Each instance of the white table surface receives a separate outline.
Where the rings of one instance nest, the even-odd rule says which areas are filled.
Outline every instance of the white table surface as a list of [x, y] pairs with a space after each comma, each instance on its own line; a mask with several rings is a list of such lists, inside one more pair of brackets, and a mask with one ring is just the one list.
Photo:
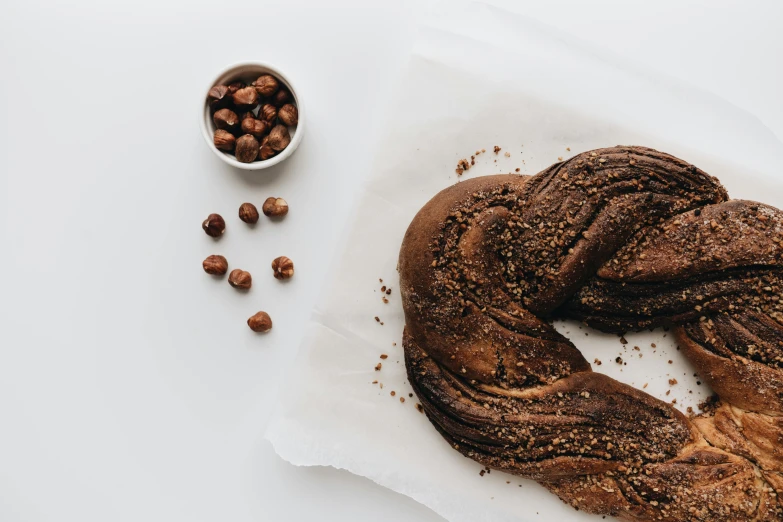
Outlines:
[[[415, 3], [236, 0], [230, 2], [37, 0], [0, 5], [0, 210], [2, 214], [0, 360], [0, 521], [242, 521], [310, 520], [437, 521], [443, 519], [409, 499], [342, 471], [322, 468], [298, 469], [279, 459], [263, 437], [279, 383], [291, 363], [336, 240], [350, 209], [351, 196], [367, 169], [379, 120], [410, 45]], [[781, 2], [672, 1], [559, 1], [553, 2], [506, 2], [511, 8], [653, 69], [712, 91], [752, 112], [783, 138]], [[269, 171], [243, 173], [225, 166], [206, 149], [198, 130], [199, 105], [207, 82], [227, 64], [247, 60], [269, 61], [289, 73], [305, 101], [306, 136], [292, 159]], [[210, 253], [225, 253], [231, 266], [245, 268], [254, 275], [254, 288], [245, 296], [203, 274], [200, 261]], [[252, 230], [235, 217], [242, 201], [260, 203], [269, 195], [286, 197], [292, 212], [279, 224], [264, 219]], [[282, 253], [294, 259], [297, 275], [285, 285], [271, 278], [270, 261]], [[268, 311], [276, 322], [272, 333], [259, 337], [246, 328], [245, 319], [260, 308]], [[229, 223], [225, 236], [215, 243], [199, 227], [209, 212], [221, 212]]]

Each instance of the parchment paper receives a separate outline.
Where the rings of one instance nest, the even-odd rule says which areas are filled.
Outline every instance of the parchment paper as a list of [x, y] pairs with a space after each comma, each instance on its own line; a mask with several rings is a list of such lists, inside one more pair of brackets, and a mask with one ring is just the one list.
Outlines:
[[[296, 465], [327, 465], [343, 468], [418, 500], [452, 522], [602, 519], [577, 512], [533, 482], [496, 472], [480, 476], [481, 466], [453, 451], [418, 410], [405, 374], [401, 342], [403, 323], [396, 266], [400, 242], [410, 221], [420, 207], [438, 191], [455, 182], [480, 175], [514, 172], [533, 174], [556, 161], [589, 149], [624, 144], [647, 145], [680, 157], [719, 177], [734, 198], [750, 198], [783, 207], [783, 195], [775, 174], [783, 156], [783, 146], [754, 117], [709, 94], [679, 84], [648, 71], [642, 64], [624, 63], [526, 19], [483, 4], [451, 4], [437, 8], [421, 24], [419, 38], [395, 100], [390, 100], [389, 116], [363, 190], [359, 194], [355, 213], [335, 254], [331, 278], [315, 310], [293, 370], [280, 393], [280, 406], [266, 434], [280, 456]], [[557, 327], [571, 338], [598, 370], [665, 400], [677, 399], [677, 408], [693, 407], [710, 394], [664, 331], [627, 335], [628, 345], [576, 323], [558, 322]], [[457, 161], [483, 149], [474, 166], [460, 178], [455, 173]], [[382, 302], [381, 285], [392, 288], [388, 304]]]

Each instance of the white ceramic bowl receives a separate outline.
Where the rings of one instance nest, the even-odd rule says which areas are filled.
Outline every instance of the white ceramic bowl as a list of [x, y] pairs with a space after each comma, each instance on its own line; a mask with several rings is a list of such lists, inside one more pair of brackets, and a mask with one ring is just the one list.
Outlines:
[[[246, 170], [259, 170], [273, 166], [283, 161], [294, 153], [301, 142], [304, 128], [304, 112], [302, 102], [290, 80], [279, 70], [271, 65], [254, 62], [237, 64], [226, 69], [209, 84], [202, 97], [202, 115], [200, 122], [203, 137], [208, 146], [221, 160], [234, 167]], [[288, 128], [291, 135], [291, 141], [285, 149], [272, 158], [248, 163], [239, 162], [233, 155], [221, 151], [215, 147], [213, 138], [216, 128], [213, 121], [211, 112], [207, 102], [207, 94], [214, 85], [226, 85], [236, 81], [243, 81], [249, 84], [263, 74], [270, 74], [276, 77], [290, 92], [298, 110], [298, 125]]]

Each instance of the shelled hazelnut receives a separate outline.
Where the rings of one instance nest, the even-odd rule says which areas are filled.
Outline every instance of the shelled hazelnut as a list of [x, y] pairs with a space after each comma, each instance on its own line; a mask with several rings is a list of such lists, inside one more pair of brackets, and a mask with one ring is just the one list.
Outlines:
[[228, 265], [227, 261], [225, 257], [220, 255], [210, 255], [202, 262], [202, 266], [204, 270], [207, 274], [214, 275], [224, 275], [227, 271]]
[[283, 280], [291, 278], [294, 274], [294, 266], [293, 261], [289, 258], [285, 256], [281, 256], [273, 260], [272, 265], [273, 273], [275, 278]]
[[214, 144], [217, 149], [235, 156], [238, 161], [245, 163], [268, 160], [286, 149], [292, 141], [291, 132], [294, 132], [299, 122], [298, 109], [289, 90], [283, 85], [282, 81], [271, 74], [263, 74], [251, 82], [236, 81], [226, 85], [215, 85], [207, 94], [207, 104], [210, 110], [215, 128], [213, 139]]
[[274, 150], [279, 152], [286, 148], [290, 142], [290, 137], [288, 129], [285, 125], [278, 125], [273, 127], [269, 134], [268, 145]]
[[240, 120], [236, 113], [226, 107], [215, 112], [213, 116], [213, 122], [218, 129], [231, 131], [235, 131], [239, 128]]
[[244, 222], [250, 224], [254, 224], [258, 222], [259, 218], [259, 214], [257, 208], [251, 203], [243, 203], [239, 209], [239, 218]]
[[250, 134], [257, 138], [263, 137], [269, 129], [269, 125], [266, 121], [257, 119], [253, 117], [247, 117], [242, 120], [241, 127], [242, 131], [247, 134]]
[[277, 118], [278, 114], [277, 108], [273, 105], [268, 103], [261, 106], [259, 113], [259, 118], [260, 118], [268, 122], [273, 122]]
[[208, 103], [211, 109], [218, 109], [224, 107], [228, 103], [230, 99], [229, 90], [227, 86], [217, 85], [210, 90], [208, 94]]
[[280, 88], [272, 97], [272, 102], [275, 107], [281, 107], [287, 103], [291, 102], [291, 96], [289, 91], [284, 88]]
[[260, 311], [250, 317], [247, 321], [248, 326], [255, 332], [263, 333], [271, 330], [272, 326], [272, 321], [270, 317], [266, 312]]
[[250, 111], [256, 108], [259, 102], [259, 96], [257, 91], [251, 87], [243, 87], [235, 92], [233, 95], [233, 104], [239, 109], [243, 111]]
[[289, 208], [287, 202], [282, 198], [269, 197], [265, 201], [262, 206], [262, 212], [267, 216], [275, 217], [287, 215]]
[[282, 123], [288, 126], [295, 126], [298, 122], [298, 110], [294, 105], [290, 104], [284, 104], [278, 112], [278, 117]]
[[235, 136], [226, 130], [220, 129], [216, 130], [213, 138], [214, 144], [216, 148], [225, 152], [232, 152], [235, 146], [236, 140]]
[[225, 222], [223, 218], [219, 214], [213, 213], [208, 216], [206, 220], [202, 223], [202, 227], [206, 234], [214, 238], [220, 237], [225, 231]]
[[246, 271], [239, 269], [233, 269], [229, 275], [228, 281], [231, 286], [237, 289], [245, 290], [251, 288], [252, 282], [252, 278], [250, 273]]
[[244, 163], [251, 163], [257, 158], [260, 147], [258, 140], [252, 135], [246, 134], [237, 139], [235, 147], [235, 155], [237, 160]]
[[279, 82], [275, 77], [269, 74], [266, 74], [261, 76], [253, 82], [253, 86], [259, 95], [267, 97], [275, 94], [279, 87]]

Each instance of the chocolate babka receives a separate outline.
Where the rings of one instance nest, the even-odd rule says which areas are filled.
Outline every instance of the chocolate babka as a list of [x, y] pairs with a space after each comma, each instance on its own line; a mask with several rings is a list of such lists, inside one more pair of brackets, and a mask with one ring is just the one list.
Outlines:
[[[498, 175], [466, 180], [440, 192], [418, 212], [404, 237], [399, 262], [405, 319], [404, 346], [408, 376], [431, 423], [456, 450], [486, 466], [535, 480], [580, 510], [632, 520], [766, 521], [783, 519], [783, 336], [783, 212], [753, 201], [731, 200], [717, 179], [678, 158], [647, 148], [619, 146], [582, 153], [532, 176]], [[576, 318], [602, 331], [618, 333], [662, 326], [672, 327], [683, 352], [721, 399], [714, 409], [690, 420], [671, 405], [593, 370], [575, 345], [551, 326], [554, 318]]]

